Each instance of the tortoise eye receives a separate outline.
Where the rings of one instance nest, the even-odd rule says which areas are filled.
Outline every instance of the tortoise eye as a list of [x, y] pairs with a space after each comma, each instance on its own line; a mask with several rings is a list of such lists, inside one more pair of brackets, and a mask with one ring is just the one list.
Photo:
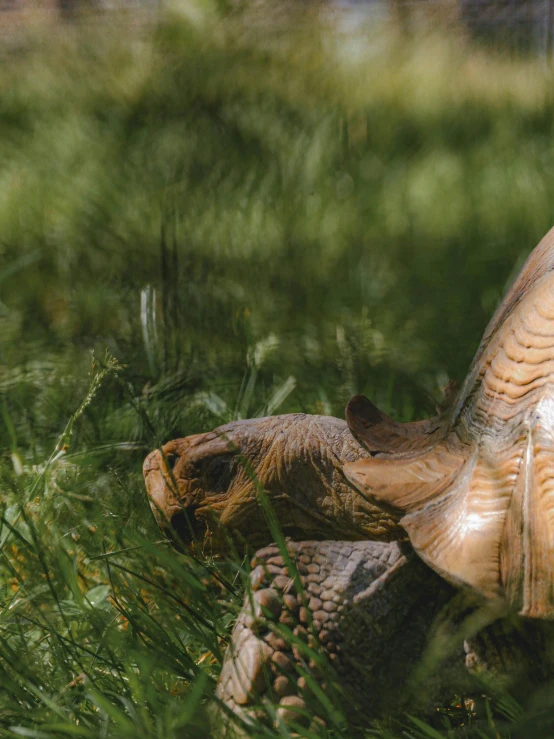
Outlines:
[[177, 455], [175, 453], [171, 452], [165, 452], [164, 455], [168, 466], [172, 469], [175, 465], [177, 459]]
[[207, 488], [210, 492], [219, 493], [226, 492], [230, 485], [235, 472], [235, 468], [234, 459], [230, 456], [217, 456], [209, 461], [204, 471], [204, 478]]

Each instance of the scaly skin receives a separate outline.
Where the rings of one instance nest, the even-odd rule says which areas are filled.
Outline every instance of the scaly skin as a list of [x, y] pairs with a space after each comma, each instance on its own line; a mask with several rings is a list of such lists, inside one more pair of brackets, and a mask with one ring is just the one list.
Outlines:
[[[554, 623], [500, 618], [489, 601], [457, 591], [422, 562], [408, 544], [395, 542], [287, 541], [287, 551], [298, 578], [292, 577], [281, 551], [274, 544], [259, 550], [253, 559], [249, 587], [226, 654], [216, 694], [221, 706], [213, 721], [214, 737], [250, 737], [257, 724], [277, 727], [284, 722], [292, 731], [310, 728], [314, 735], [321, 735], [322, 726], [338, 729], [341, 736], [357, 736], [355, 728], [366, 726], [379, 715], [400, 716], [402, 711], [433, 713], [436, 706], [443, 705], [456, 694], [483, 693], [483, 682], [490, 691], [512, 689], [519, 700], [530, 690], [552, 679], [554, 672]], [[346, 722], [336, 727], [321, 694], [334, 709], [340, 708]]]
[[345, 422], [335, 418], [302, 414], [291, 414], [229, 423], [210, 432], [172, 441], [150, 454], [144, 462], [145, 482], [153, 511], [161, 528], [175, 534], [187, 545], [195, 544], [209, 553], [229, 552], [229, 536], [236, 541], [243, 541], [253, 548], [265, 545], [272, 540], [266, 515], [260, 503], [260, 489], [264, 489], [284, 535], [294, 539], [397, 540], [406, 538], [394, 516], [367, 500], [348, 482], [343, 473], [343, 464], [370, 456], [351, 435]]
[[[421, 563], [410, 548], [396, 543], [366, 542], [306, 542], [287, 544], [288, 553], [297, 568], [299, 584], [290, 577], [283, 557], [276, 546], [268, 546], [258, 552], [252, 562], [251, 585], [233, 632], [216, 695], [238, 718], [247, 723], [253, 716], [268, 726], [282, 721], [307, 726], [312, 722], [313, 731], [330, 719], [310, 684], [311, 679], [324, 690], [335, 705], [340, 704], [345, 716], [363, 715], [370, 717], [387, 708], [396, 710], [414, 700], [410, 682], [425, 650], [429, 626], [452, 597], [453, 589]], [[456, 648], [456, 663], [461, 672], [464, 656], [461, 641]], [[427, 692], [436, 694], [438, 685], [430, 681]], [[274, 711], [264, 709], [268, 704], [276, 707]], [[291, 629], [294, 637], [286, 638]]]

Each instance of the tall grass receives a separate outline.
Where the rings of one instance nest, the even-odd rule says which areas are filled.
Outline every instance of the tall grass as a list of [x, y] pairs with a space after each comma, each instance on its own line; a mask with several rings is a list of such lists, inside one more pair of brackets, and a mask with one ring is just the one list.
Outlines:
[[[60, 27], [48, 37], [32, 37], [4, 61], [0, 74], [0, 408], [0, 505], [0, 735], [8, 737], [208, 737], [206, 712], [234, 617], [242, 601], [245, 569], [239, 559], [216, 563], [178, 554], [162, 541], [147, 508], [140, 469], [144, 455], [162, 441], [213, 427], [223, 420], [268, 412], [304, 411], [340, 415], [351, 394], [364, 392], [393, 416], [406, 420], [431, 413], [448, 379], [462, 379], [485, 324], [517, 267], [554, 220], [554, 76], [538, 63], [490, 57], [450, 39], [427, 38], [409, 44], [385, 28], [346, 36], [317, 15], [221, 10], [190, 3], [164, 14], [158, 24], [138, 29], [116, 25]], [[509, 700], [479, 714], [470, 730], [464, 703], [428, 724], [401, 716], [383, 720], [371, 735], [417, 737], [481, 731], [478, 735], [551, 736], [552, 713], [538, 697], [525, 714]]]

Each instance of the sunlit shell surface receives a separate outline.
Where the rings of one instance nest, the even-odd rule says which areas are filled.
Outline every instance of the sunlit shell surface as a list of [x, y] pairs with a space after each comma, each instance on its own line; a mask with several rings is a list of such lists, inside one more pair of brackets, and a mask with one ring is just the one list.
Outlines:
[[413, 424], [398, 424], [381, 413], [367, 400], [357, 396], [346, 411], [352, 432], [375, 456], [346, 466], [345, 473], [364, 495], [404, 513], [401, 522], [418, 554], [434, 569], [456, 585], [467, 585], [490, 597], [502, 597], [523, 616], [554, 619], [554, 228], [534, 250], [488, 326], [465, 383], [450, 407], [434, 419]]

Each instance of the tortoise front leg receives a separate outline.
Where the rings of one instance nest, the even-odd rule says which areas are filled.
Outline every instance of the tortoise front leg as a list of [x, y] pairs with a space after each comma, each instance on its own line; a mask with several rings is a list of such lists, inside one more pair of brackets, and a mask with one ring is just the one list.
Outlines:
[[[451, 588], [414, 556], [410, 548], [397, 543], [327, 541], [287, 543], [288, 556], [299, 577], [295, 579], [277, 546], [273, 545], [260, 550], [253, 559], [250, 585], [226, 655], [216, 697], [242, 721], [305, 727], [314, 722], [344, 728], [345, 716], [355, 724], [363, 724], [388, 709], [396, 711], [410, 699], [410, 676], [424, 653], [432, 623], [453, 594]], [[458, 663], [463, 666], [463, 649], [461, 640], [456, 656]], [[428, 694], [436, 692], [435, 685], [428, 684]]]

